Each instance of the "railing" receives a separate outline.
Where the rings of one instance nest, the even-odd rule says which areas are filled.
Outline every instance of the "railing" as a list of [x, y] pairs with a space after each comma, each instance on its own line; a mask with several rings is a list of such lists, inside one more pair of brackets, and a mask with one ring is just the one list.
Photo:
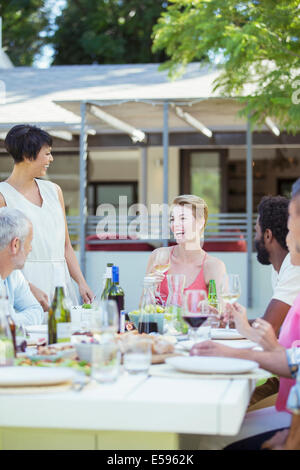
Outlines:
[[[113, 243], [129, 243], [150, 242], [162, 243], [163, 239], [174, 240], [172, 233], [167, 230], [168, 223], [164, 224], [164, 230], [161, 216], [147, 216], [127, 217], [123, 219], [117, 217], [116, 219], [100, 216], [87, 216], [86, 237], [101, 233], [104, 237], [89, 240], [89, 244]], [[209, 215], [204, 236], [206, 242], [232, 242], [239, 241], [247, 238], [247, 214], [243, 213], [222, 213]], [[68, 228], [72, 244], [75, 248], [79, 242], [80, 216], [67, 216]], [[252, 222], [254, 233], [254, 226], [257, 215], [253, 213]]]

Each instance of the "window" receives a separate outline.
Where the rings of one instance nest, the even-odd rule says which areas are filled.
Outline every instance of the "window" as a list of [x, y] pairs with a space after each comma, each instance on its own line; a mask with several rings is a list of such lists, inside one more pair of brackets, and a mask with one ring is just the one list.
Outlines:
[[119, 205], [119, 196], [127, 196], [127, 204], [129, 208], [133, 204], [137, 203], [138, 198], [137, 195], [137, 187], [138, 183], [135, 181], [133, 182], [99, 182], [89, 183], [88, 188], [88, 209], [89, 215], [95, 215], [97, 208], [100, 204], [112, 204], [118, 211]]
[[218, 213], [227, 210], [226, 191], [226, 180], [227, 152], [225, 155], [224, 151], [194, 150], [183, 150], [181, 153], [181, 193], [190, 194], [194, 194], [204, 199], [209, 207], [209, 214]]
[[296, 178], [290, 179], [292, 178], [287, 178], [289, 179], [277, 179], [277, 194], [278, 194], [285, 197], [289, 199], [291, 198], [292, 185], [295, 183], [296, 179]]

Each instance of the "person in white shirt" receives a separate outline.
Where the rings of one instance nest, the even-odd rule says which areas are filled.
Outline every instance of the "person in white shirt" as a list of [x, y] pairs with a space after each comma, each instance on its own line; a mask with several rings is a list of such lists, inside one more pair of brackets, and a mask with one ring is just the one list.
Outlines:
[[281, 326], [289, 310], [300, 290], [300, 267], [291, 264], [290, 256], [286, 242], [288, 230], [288, 212], [289, 200], [281, 196], [266, 196], [261, 201], [258, 207], [258, 216], [255, 228], [256, 232], [255, 239], [255, 245], [257, 253], [257, 258], [260, 263], [264, 265], [272, 265], [272, 279], [273, 295], [262, 318], [273, 326], [274, 332], [278, 335]]
[[291, 264], [291, 257], [289, 252], [284, 259], [278, 273], [272, 265], [272, 275], [271, 279], [273, 291], [272, 299], [278, 300], [288, 305], [292, 305], [296, 297], [300, 291], [300, 286], [299, 282], [300, 276], [300, 267]]
[[17, 325], [25, 325], [42, 324], [44, 317], [43, 309], [31, 292], [30, 288], [21, 271], [28, 255], [31, 250], [31, 245], [33, 233], [32, 225], [28, 218], [20, 211], [16, 209], [4, 208], [0, 208], [0, 277], [4, 282], [8, 295], [9, 302], [13, 306], [14, 312], [11, 312], [13, 319]]

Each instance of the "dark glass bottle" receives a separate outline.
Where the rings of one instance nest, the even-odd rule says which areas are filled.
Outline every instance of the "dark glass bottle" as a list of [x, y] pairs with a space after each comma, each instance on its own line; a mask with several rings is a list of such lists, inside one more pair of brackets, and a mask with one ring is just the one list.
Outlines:
[[119, 284], [119, 267], [113, 265], [112, 270], [112, 284], [108, 293], [108, 299], [116, 301], [118, 309], [119, 317], [119, 323], [118, 332], [120, 332], [120, 321], [121, 311], [124, 310], [124, 292], [122, 288]]
[[8, 311], [6, 315], [7, 316], [7, 320], [10, 330], [12, 338], [14, 350], [14, 356], [16, 359], [17, 353], [16, 334], [16, 326], [14, 321], [10, 313]]

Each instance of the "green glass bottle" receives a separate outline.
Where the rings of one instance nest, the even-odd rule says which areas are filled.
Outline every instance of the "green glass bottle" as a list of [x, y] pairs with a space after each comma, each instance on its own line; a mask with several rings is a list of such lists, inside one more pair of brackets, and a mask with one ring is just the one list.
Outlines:
[[118, 332], [120, 332], [120, 325], [121, 317], [120, 319], [121, 311], [124, 310], [124, 292], [122, 288], [119, 284], [119, 267], [113, 265], [112, 270], [112, 284], [108, 293], [108, 299], [111, 300], [115, 300], [117, 304], [119, 316], [118, 328]]
[[70, 311], [67, 300], [65, 294], [63, 286], [56, 286], [53, 301], [49, 310], [48, 319], [48, 344], [52, 344], [60, 342], [69, 342], [71, 339], [71, 316]]
[[12, 366], [14, 362], [15, 352], [14, 344], [12, 334], [8, 320], [7, 315], [8, 310], [9, 312], [9, 303], [8, 298], [6, 294], [6, 287], [4, 286], [4, 282], [0, 276], [0, 366]]
[[217, 308], [218, 306], [218, 301], [216, 287], [215, 280], [211, 280], [209, 281], [208, 298], [208, 303], [213, 307]]
[[101, 300], [105, 300], [108, 298], [108, 294], [110, 289], [112, 285], [112, 271], [113, 263], [107, 263], [106, 271], [104, 275], [103, 290], [101, 296]]

